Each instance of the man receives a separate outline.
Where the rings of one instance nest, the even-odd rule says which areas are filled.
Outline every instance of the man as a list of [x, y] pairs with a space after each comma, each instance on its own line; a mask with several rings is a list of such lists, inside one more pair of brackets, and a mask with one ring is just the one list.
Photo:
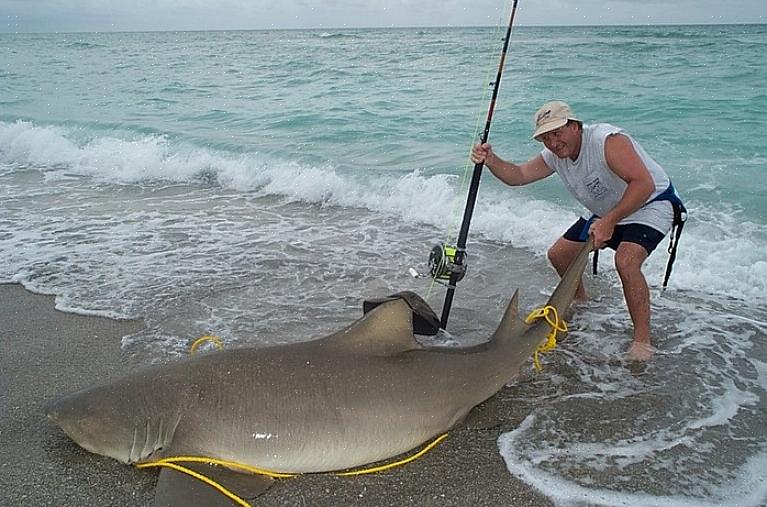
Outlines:
[[[633, 341], [628, 352], [629, 359], [648, 360], [654, 352], [650, 338], [650, 307], [648, 286], [641, 269], [644, 261], [660, 242], [671, 227], [674, 216], [672, 204], [666, 196], [674, 192], [665, 170], [647, 154], [642, 147], [620, 128], [607, 124], [586, 125], [575, 117], [569, 106], [561, 101], [552, 101], [543, 105], [535, 114], [533, 138], [545, 146], [538, 156], [518, 165], [496, 156], [489, 144], [475, 145], [472, 151], [473, 163], [484, 163], [498, 179], [511, 186], [525, 185], [557, 173], [576, 200], [589, 210], [590, 214], [579, 219], [548, 251], [548, 258], [559, 274], [563, 275], [589, 234], [593, 237], [595, 248], [609, 247], [615, 250], [615, 264], [623, 286], [624, 295], [634, 329]], [[586, 300], [586, 294], [582, 281], [575, 298]]]

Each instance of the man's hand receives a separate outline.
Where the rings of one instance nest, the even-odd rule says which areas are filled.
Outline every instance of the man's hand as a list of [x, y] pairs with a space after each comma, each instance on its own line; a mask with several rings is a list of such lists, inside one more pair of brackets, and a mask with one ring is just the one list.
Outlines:
[[490, 159], [495, 156], [493, 152], [490, 144], [485, 143], [483, 144], [475, 144], [472, 149], [471, 155], [471, 159], [475, 164], [486, 163]]
[[609, 220], [603, 219], [596, 219], [591, 225], [589, 229], [589, 233], [593, 238], [594, 244], [594, 248], [597, 249], [603, 248], [612, 237], [614, 233], [615, 224]]

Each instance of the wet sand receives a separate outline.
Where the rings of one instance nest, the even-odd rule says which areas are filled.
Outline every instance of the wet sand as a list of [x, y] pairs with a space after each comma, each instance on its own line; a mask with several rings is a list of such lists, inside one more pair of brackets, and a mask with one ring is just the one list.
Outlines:
[[[53, 297], [32, 294], [18, 285], [0, 285], [0, 467], [0, 506], [17, 507], [22, 505], [96, 507], [152, 506], [157, 472], [137, 469], [85, 451], [72, 442], [43, 413], [47, 401], [93, 383], [117, 376], [138, 365], [120, 349], [121, 338], [142, 329], [144, 323], [74, 315], [55, 310]], [[509, 474], [499, 453], [496, 441], [499, 435], [516, 427], [527, 414], [513, 398], [513, 388], [507, 388], [475, 410], [468, 422], [450, 433], [448, 439], [422, 458], [404, 467], [364, 477], [344, 478], [328, 475], [309, 475], [279, 482], [254, 502], [254, 506], [436, 506], [549, 506], [552, 502]]]

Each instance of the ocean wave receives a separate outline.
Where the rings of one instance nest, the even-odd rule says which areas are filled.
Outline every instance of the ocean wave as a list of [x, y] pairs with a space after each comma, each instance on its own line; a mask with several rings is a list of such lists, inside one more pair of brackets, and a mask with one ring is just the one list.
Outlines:
[[[75, 176], [91, 178], [95, 185], [118, 184], [150, 185], [170, 182], [197, 185], [215, 185], [238, 192], [280, 197], [284, 202], [301, 202], [346, 208], [359, 208], [390, 215], [407, 224], [425, 224], [455, 234], [459, 226], [466, 191], [456, 174], [426, 174], [418, 170], [400, 173], [339, 170], [331, 162], [313, 164], [257, 153], [230, 153], [173, 142], [162, 135], [144, 135], [133, 138], [101, 137], [78, 141], [65, 128], [36, 126], [28, 122], [18, 121], [14, 123], [0, 123], [0, 161], [17, 168], [35, 167], [49, 183]], [[681, 242], [670, 287], [764, 301], [767, 288], [767, 225], [743, 219], [742, 210], [700, 201], [690, 202], [691, 216]], [[538, 255], [544, 255], [548, 247], [578, 216], [577, 208], [502, 187], [491, 180], [485, 187], [474, 212], [472, 232], [487, 239], [529, 249]], [[647, 262], [647, 271], [652, 285], [658, 284], [667, 259], [664, 242]]]
[[66, 47], [76, 49], [93, 49], [104, 48], [108, 46], [105, 44], [83, 41], [75, 41], [67, 44], [66, 43]]
[[345, 32], [321, 32], [317, 34], [317, 37], [324, 39], [334, 39], [347, 38], [358, 39], [362, 37], [357, 34]]

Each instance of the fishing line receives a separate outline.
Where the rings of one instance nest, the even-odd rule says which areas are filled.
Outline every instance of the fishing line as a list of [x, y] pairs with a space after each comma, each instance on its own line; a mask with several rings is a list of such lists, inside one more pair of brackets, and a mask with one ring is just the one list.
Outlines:
[[[475, 125], [471, 138], [469, 151], [467, 154], [458, 188], [452, 199], [451, 212], [447, 215], [453, 219], [448, 224], [443, 241], [433, 248], [429, 261], [431, 274], [431, 281], [427, 289], [425, 299], [429, 299], [436, 284], [447, 285], [445, 277], [440, 277], [438, 268], [432, 266], [433, 257], [438, 246], [449, 249], [446, 245], [450, 245], [453, 233], [459, 220], [458, 206], [463, 195], [465, 195], [469, 186], [469, 170], [473, 164], [471, 160], [471, 147], [480, 137], [481, 125], [483, 114], [487, 110], [483, 107], [487, 102], [490, 91], [495, 83], [490, 80], [494, 69], [491, 49], [499, 38], [503, 27], [503, 19], [507, 17], [508, 10], [501, 11], [495, 25], [495, 30], [487, 45], [487, 49], [481, 52], [485, 57], [485, 76], [483, 80], [486, 84], [482, 89], [480, 100], [481, 106], [476, 109]], [[443, 250], [442, 260], [446, 262], [453, 262], [455, 249], [451, 252]], [[412, 270], [413, 276], [418, 276], [416, 271]], [[517, 6], [515, 1], [512, 10]]]
[[[503, 20], [507, 11], [499, 13], [492, 38], [488, 40], [486, 49], [482, 51], [485, 61], [485, 75], [483, 82], [482, 93], [480, 99], [481, 106], [477, 108], [475, 118], [475, 126], [471, 136], [470, 147], [479, 138], [484, 110], [484, 106], [487, 102], [492, 85], [491, 78], [494, 68], [491, 50], [501, 33]], [[457, 190], [452, 199], [448, 216], [452, 218], [445, 232], [444, 239], [441, 244], [446, 245], [450, 244], [453, 232], [458, 228], [456, 226], [459, 222], [459, 205], [469, 186], [469, 171], [473, 164], [471, 160], [471, 147], [465, 161], [461, 178]], [[426, 300], [430, 297], [433, 289], [440, 281], [436, 274], [432, 273], [431, 280], [426, 293]]]
[[[449, 252], [445, 245], [435, 247], [429, 260], [433, 278], [447, 279], [447, 290], [443, 306], [440, 324], [440, 329], [446, 329], [452, 303], [457, 284], [463, 277], [465, 273], [466, 242], [478, 192], [480, 180], [484, 167], [484, 163], [476, 163], [474, 167], [461, 226], [456, 245]], [[496, 77], [492, 84], [493, 89], [487, 113], [487, 120], [479, 143], [483, 144], [487, 142], [499, 91], [518, 3], [518, 0], [513, 0], [510, 16], [505, 35]]]

